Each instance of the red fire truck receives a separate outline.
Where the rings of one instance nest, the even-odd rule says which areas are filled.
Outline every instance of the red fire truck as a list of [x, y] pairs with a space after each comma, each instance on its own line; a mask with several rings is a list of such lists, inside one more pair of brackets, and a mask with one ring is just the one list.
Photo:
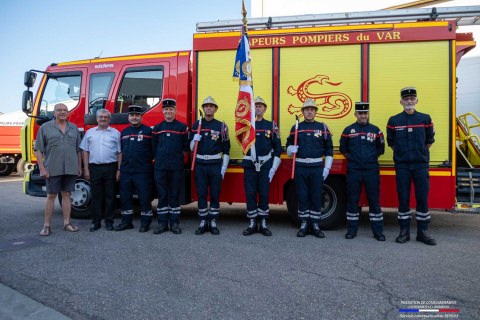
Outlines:
[[[384, 129], [389, 117], [401, 111], [399, 89], [406, 86], [416, 86], [419, 93], [419, 110], [431, 114], [436, 126], [436, 142], [431, 150], [430, 174], [431, 178], [430, 207], [450, 210], [456, 206], [456, 187], [457, 157], [455, 137], [456, 66], [463, 55], [476, 45], [471, 34], [456, 34], [457, 24], [471, 24], [480, 15], [480, 6], [450, 8], [383, 11], [271, 18], [251, 19], [248, 24], [255, 95], [261, 95], [268, 104], [266, 118], [274, 120], [279, 125], [283, 144], [306, 98], [313, 98], [319, 108], [318, 120], [325, 121], [332, 131], [335, 149], [334, 163], [323, 192], [322, 224], [324, 228], [334, 228], [344, 221], [346, 208], [345, 159], [337, 150], [342, 129], [355, 121], [352, 107], [356, 101], [369, 101], [371, 106], [371, 122]], [[165, 97], [177, 99], [177, 118], [191, 126], [198, 117], [198, 110], [204, 98], [211, 94], [220, 106], [215, 118], [226, 121], [233, 141], [234, 115], [238, 85], [231, 81], [237, 45], [240, 37], [241, 20], [197, 24], [197, 32], [193, 36], [193, 50], [102, 58], [51, 64], [45, 71], [30, 70], [25, 75], [26, 90], [23, 97], [23, 110], [32, 118], [23, 131], [23, 158], [34, 164], [33, 144], [40, 124], [51, 117], [54, 105], [62, 101], [70, 110], [69, 120], [77, 125], [83, 132], [96, 125], [95, 112], [103, 107], [112, 113], [111, 125], [121, 130], [128, 125], [126, 113], [130, 104], [143, 105], [147, 111], [142, 119], [146, 125], [153, 126], [163, 120], [160, 101]], [[289, 214], [295, 218], [297, 205], [294, 183], [290, 178], [292, 162], [284, 152], [281, 165], [271, 184], [270, 203], [287, 205]], [[222, 185], [221, 202], [245, 203], [243, 188], [243, 168], [239, 165], [243, 156], [239, 146], [232, 142], [231, 161]], [[395, 172], [390, 149], [381, 158], [381, 206], [397, 207]], [[90, 211], [91, 193], [88, 181], [79, 177], [72, 197], [73, 217], [87, 217]], [[33, 196], [45, 196], [44, 183], [37, 168], [25, 175], [24, 192]], [[183, 204], [197, 200], [190, 168], [189, 159], [185, 159]], [[33, 86], [37, 73], [43, 74], [35, 99], [29, 88]], [[362, 197], [360, 206], [366, 205], [366, 198]]]

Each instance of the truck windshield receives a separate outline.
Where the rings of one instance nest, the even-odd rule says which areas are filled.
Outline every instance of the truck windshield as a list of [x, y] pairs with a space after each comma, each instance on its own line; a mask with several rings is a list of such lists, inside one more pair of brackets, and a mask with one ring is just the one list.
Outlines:
[[69, 111], [73, 109], [78, 105], [80, 92], [81, 80], [81, 74], [76, 75], [67, 75], [63, 76], [55, 75], [49, 77], [43, 93], [39, 110], [39, 115], [47, 116], [53, 112], [55, 104], [62, 103], [66, 105]]

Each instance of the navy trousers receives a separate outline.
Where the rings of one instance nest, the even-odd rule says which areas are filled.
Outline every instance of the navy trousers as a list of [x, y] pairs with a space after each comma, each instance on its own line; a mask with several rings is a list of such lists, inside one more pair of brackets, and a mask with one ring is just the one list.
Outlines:
[[172, 222], [179, 222], [180, 208], [180, 195], [183, 178], [183, 170], [155, 170], [154, 177], [158, 194], [158, 200], [157, 211], [159, 223], [166, 224], [169, 220]]
[[[247, 206], [247, 218], [253, 218], [259, 216], [266, 219], [269, 215], [269, 189], [270, 185], [268, 176], [271, 167], [262, 166], [260, 171], [258, 173], [254, 168], [244, 167], [244, 182]], [[258, 196], [258, 203], [257, 200], [257, 194]]]
[[[195, 167], [195, 181], [198, 198], [198, 212], [200, 219], [216, 219], [219, 214], [219, 199], [222, 181], [221, 170], [221, 163], [211, 164], [203, 164], [197, 163]], [[208, 203], [207, 198], [210, 194], [210, 208], [208, 208]]]
[[322, 197], [321, 197], [323, 190], [323, 167], [308, 167], [296, 166], [295, 171], [295, 183], [298, 201], [298, 216], [300, 220], [308, 220], [308, 218], [314, 222], [319, 222], [321, 213]]
[[401, 229], [409, 229], [412, 215], [410, 209], [410, 195], [412, 181], [414, 185], [416, 205], [416, 215], [417, 225], [420, 230], [427, 230], [429, 224], [431, 219], [428, 207], [428, 195], [430, 187], [429, 180], [429, 172], [428, 168], [412, 165], [405, 168], [396, 168], [396, 180], [399, 206], [397, 219]]
[[122, 172], [120, 178], [120, 197], [121, 207], [122, 221], [126, 223], [131, 223], [133, 215], [133, 196], [135, 192], [137, 193], [141, 208], [141, 224], [150, 224], [152, 219], [152, 208], [151, 204], [152, 198], [151, 194], [152, 182], [151, 173], [132, 173]]

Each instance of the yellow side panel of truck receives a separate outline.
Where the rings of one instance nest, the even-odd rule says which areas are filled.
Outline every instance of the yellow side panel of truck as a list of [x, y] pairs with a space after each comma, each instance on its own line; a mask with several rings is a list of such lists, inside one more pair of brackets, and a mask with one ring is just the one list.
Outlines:
[[343, 45], [339, 46], [302, 47], [292, 48], [280, 48], [280, 117], [279, 124], [283, 146], [295, 121], [295, 115], [299, 115], [299, 122], [303, 121], [301, 110], [303, 102], [308, 98], [313, 99], [319, 108], [315, 120], [323, 122], [328, 126], [333, 134], [333, 144], [338, 148], [340, 136], [344, 127], [356, 121], [353, 116], [355, 101], [360, 101], [361, 91], [361, 45]]
[[[235, 125], [234, 114], [239, 88], [238, 81], [233, 81], [232, 76], [236, 53], [234, 50], [225, 50], [223, 51], [212, 51], [200, 52], [198, 55], [198, 91], [197, 106], [200, 107], [205, 97], [212, 96], [218, 104], [219, 108], [215, 116], [216, 119], [223, 121], [228, 125], [231, 144], [230, 159], [243, 159], [243, 154], [239, 145], [235, 139]], [[272, 104], [273, 96], [272, 90], [273, 86], [272, 81], [272, 49], [256, 49], [251, 51], [253, 82], [253, 89], [255, 97], [259, 95], [269, 104], [264, 118], [272, 120]]]
[[[428, 113], [432, 118], [435, 128], [435, 142], [430, 150], [431, 165], [437, 165], [449, 159], [450, 123], [450, 69], [449, 56], [450, 50], [448, 41], [434, 41], [430, 42], [371, 44], [370, 49], [370, 121], [385, 131], [389, 117], [401, 112], [403, 108], [400, 104], [400, 89], [409, 86], [416, 87], [419, 101], [416, 110], [423, 113]], [[387, 147], [385, 154], [380, 159], [382, 163], [387, 164], [393, 163], [392, 149]]]

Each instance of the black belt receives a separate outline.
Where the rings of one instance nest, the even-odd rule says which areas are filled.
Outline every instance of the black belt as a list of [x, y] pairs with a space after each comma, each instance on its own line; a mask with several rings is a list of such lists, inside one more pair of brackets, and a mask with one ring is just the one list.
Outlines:
[[117, 165], [117, 162], [113, 162], [109, 163], [99, 164], [93, 163], [89, 163], [90, 166], [100, 167], [105, 166], [110, 166]]

